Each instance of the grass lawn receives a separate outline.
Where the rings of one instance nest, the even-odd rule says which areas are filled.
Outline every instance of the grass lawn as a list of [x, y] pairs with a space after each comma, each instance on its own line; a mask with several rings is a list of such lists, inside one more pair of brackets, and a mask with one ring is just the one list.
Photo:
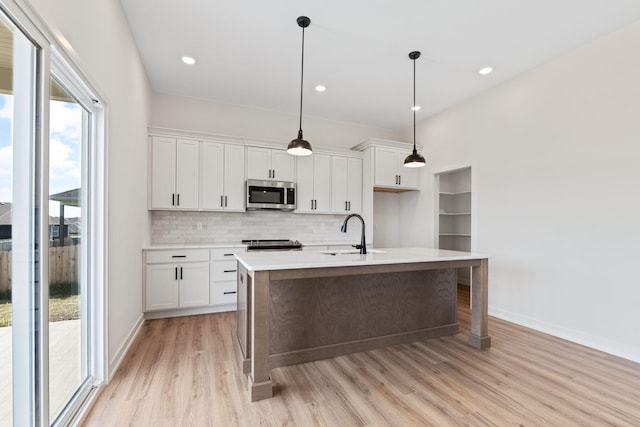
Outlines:
[[[79, 318], [80, 310], [80, 304], [79, 295], [70, 295], [72, 296], [60, 297], [52, 297], [49, 301], [49, 318], [50, 322], [75, 319]], [[10, 326], [12, 317], [12, 308], [11, 301], [4, 300], [0, 300], [0, 327]]]

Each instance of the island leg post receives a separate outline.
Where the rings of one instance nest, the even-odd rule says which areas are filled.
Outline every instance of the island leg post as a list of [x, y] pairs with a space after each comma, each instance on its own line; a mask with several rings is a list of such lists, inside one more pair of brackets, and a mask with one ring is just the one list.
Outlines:
[[471, 322], [470, 333], [468, 339], [468, 344], [479, 349], [485, 349], [491, 347], [491, 338], [488, 334], [488, 259], [481, 259], [479, 266], [472, 267]]
[[255, 271], [252, 286], [252, 313], [251, 320], [252, 324], [251, 337], [252, 348], [251, 363], [251, 372], [249, 376], [248, 385], [251, 402], [273, 397], [273, 383], [271, 379], [268, 365], [269, 345], [269, 271]]

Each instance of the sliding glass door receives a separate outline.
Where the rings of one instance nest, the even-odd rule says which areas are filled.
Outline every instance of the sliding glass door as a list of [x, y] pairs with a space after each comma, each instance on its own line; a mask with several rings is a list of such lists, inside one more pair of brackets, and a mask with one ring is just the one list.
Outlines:
[[[65, 426], [72, 420], [95, 387], [104, 378], [103, 257], [104, 250], [103, 201], [103, 139], [104, 114], [100, 103], [88, 86], [27, 19], [20, 20], [6, 10], [0, 0], [0, 426]], [[19, 27], [17, 22], [24, 22], [27, 27]]]

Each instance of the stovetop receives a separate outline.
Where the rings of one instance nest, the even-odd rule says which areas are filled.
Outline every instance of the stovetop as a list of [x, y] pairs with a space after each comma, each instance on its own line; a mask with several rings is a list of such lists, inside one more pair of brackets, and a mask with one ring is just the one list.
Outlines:
[[247, 245], [247, 250], [292, 250], [301, 249], [302, 245], [299, 241], [295, 240], [279, 239], [266, 239], [264, 240], [242, 240], [242, 243]]

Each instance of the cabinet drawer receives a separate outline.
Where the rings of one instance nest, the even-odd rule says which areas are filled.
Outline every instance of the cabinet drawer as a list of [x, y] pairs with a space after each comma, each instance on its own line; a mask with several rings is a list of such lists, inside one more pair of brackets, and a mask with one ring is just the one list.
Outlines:
[[151, 250], [145, 251], [146, 255], [146, 262], [150, 264], [155, 263], [173, 263], [194, 262], [198, 261], [203, 262], [209, 261], [209, 251], [206, 249], [177, 249], [173, 250]]
[[237, 261], [235, 260], [215, 261], [212, 264], [212, 272], [211, 277], [213, 282], [230, 281], [235, 281], [237, 278]]
[[211, 250], [211, 260], [235, 260], [234, 253], [246, 252], [246, 246], [237, 246], [239, 247], [217, 248]]
[[213, 288], [212, 305], [229, 304], [237, 304], [237, 291], [236, 280], [233, 281], [221, 282], [217, 282], [213, 284]]

